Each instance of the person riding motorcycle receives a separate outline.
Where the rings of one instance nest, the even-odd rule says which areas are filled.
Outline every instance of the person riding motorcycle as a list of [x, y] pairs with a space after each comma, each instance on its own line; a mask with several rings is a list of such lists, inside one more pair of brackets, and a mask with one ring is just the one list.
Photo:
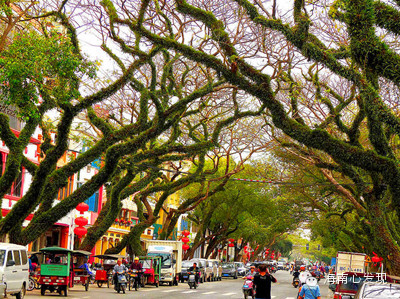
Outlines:
[[255, 270], [255, 266], [251, 266], [250, 269], [250, 271], [246, 273], [246, 275], [242, 278], [245, 279], [249, 276], [255, 277], [253, 276], [258, 272]]
[[193, 263], [193, 266], [188, 269], [188, 272], [193, 272], [195, 276], [195, 281], [197, 285], [199, 280], [199, 274], [200, 270], [197, 266], [197, 263]]
[[292, 283], [294, 283], [295, 279], [298, 278], [299, 278], [300, 273], [298, 268], [296, 268], [293, 273], [292, 276], [293, 274], [293, 279]]
[[137, 257], [136, 257], [130, 267], [130, 270], [137, 270], [138, 280], [140, 283], [141, 285], [141, 277], [143, 270], [142, 264], [139, 262], [139, 258]]
[[118, 279], [118, 273], [121, 272], [126, 272], [127, 268], [123, 265], [121, 260], [118, 260], [116, 265], [114, 266], [113, 271], [114, 288], [115, 290], [117, 289]]

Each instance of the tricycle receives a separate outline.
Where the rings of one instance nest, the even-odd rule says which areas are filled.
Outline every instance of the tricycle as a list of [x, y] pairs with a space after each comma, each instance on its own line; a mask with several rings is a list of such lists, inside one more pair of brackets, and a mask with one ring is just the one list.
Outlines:
[[159, 286], [159, 281], [161, 269], [161, 257], [151, 256], [142, 256], [144, 257], [139, 257], [139, 260], [142, 265], [144, 273], [143, 274], [143, 285], [153, 285], [157, 287]]
[[48, 247], [46, 248], [42, 248], [39, 252], [43, 253], [43, 262], [40, 267], [40, 276], [39, 283], [41, 291], [41, 295], [44, 296], [47, 289], [51, 292], [58, 292], [60, 296], [63, 293], [66, 297], [68, 293], [68, 286], [73, 284], [72, 276], [71, 274], [72, 262], [71, 264], [72, 251], [64, 248], [56, 247]]
[[91, 254], [91, 252], [79, 250], [72, 251], [72, 255], [74, 263], [75, 264], [81, 263], [82, 264], [78, 267], [74, 267], [73, 269], [72, 276], [73, 276], [71, 288], [74, 284], [81, 284], [85, 287], [85, 291], [88, 291], [89, 287], [90, 279], [91, 275], [90, 270], [87, 266], [87, 260], [88, 258]]
[[111, 283], [112, 284], [113, 284], [112, 273], [112, 271], [117, 262], [117, 260], [121, 257], [120, 255], [110, 254], [104, 254], [100, 255], [95, 255], [94, 257], [99, 259], [102, 263], [96, 263], [95, 266], [96, 270], [95, 279], [96, 284], [97, 283], [98, 287], [102, 287], [103, 284], [107, 284], [108, 289]]

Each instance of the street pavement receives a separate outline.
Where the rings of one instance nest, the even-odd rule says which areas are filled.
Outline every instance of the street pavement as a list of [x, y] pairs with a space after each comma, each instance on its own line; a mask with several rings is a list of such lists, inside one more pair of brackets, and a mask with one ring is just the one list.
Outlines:
[[[152, 299], [183, 298], [237, 298], [235, 299], [244, 298], [241, 289], [243, 282], [241, 278], [236, 280], [229, 278], [225, 278], [220, 282], [209, 282], [201, 284], [196, 290], [190, 289], [187, 283], [181, 283], [178, 287], [160, 286], [159, 288], [147, 286], [136, 291], [126, 291], [126, 294], [119, 294], [111, 288], [102, 287], [98, 288], [96, 284], [90, 285], [89, 292], [85, 292], [83, 286], [76, 286], [69, 290], [68, 297], [71, 299], [86, 299], [121, 298], [140, 298], [144, 297]], [[272, 299], [296, 299], [298, 289], [293, 288], [291, 284], [292, 278], [288, 271], [279, 271], [274, 274], [278, 282], [272, 285]], [[321, 294], [323, 299], [329, 299], [333, 298], [333, 294], [324, 283], [322, 279], [320, 283]], [[27, 292], [27, 299], [42, 298], [38, 289], [31, 292]], [[54, 294], [46, 292], [46, 297], [59, 297], [58, 293]]]

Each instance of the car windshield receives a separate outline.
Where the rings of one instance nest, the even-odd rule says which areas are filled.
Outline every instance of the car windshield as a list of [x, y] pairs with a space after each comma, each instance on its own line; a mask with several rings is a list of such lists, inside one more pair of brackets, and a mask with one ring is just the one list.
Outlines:
[[161, 268], [170, 268], [171, 266], [172, 261], [171, 260], [171, 255], [167, 253], [148, 253], [148, 256], [157, 256], [161, 257]]
[[183, 261], [182, 264], [182, 268], [189, 268], [193, 266], [193, 262], [187, 261]]
[[364, 297], [362, 298], [375, 299], [379, 299], [383, 298], [388, 299], [400, 298], [400, 285], [385, 284], [381, 284], [379, 285], [366, 285], [364, 291], [363, 295]]
[[[359, 288], [362, 282], [366, 281], [366, 277], [362, 277], [350, 276], [348, 277], [346, 277], [346, 282], [340, 284], [339, 289], [341, 291], [352, 291], [356, 292]], [[376, 278], [369, 278], [370, 281], [375, 281], [378, 279]]]
[[234, 268], [234, 265], [230, 264], [223, 264], [222, 267], [223, 268], [225, 269]]

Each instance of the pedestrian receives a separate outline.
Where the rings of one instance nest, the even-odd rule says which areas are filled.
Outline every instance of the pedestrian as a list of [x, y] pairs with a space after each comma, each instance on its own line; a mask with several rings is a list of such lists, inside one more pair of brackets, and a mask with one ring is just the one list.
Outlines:
[[268, 272], [266, 264], [262, 264], [260, 265], [259, 266], [259, 273], [256, 273], [253, 280], [255, 288], [256, 288], [256, 293], [255, 298], [258, 299], [271, 299], [271, 282], [275, 283], [278, 281]]
[[299, 291], [298, 299], [321, 299], [320, 288], [319, 288], [317, 279], [314, 277], [309, 277], [306, 279], [306, 283], [302, 286], [300, 293]]

